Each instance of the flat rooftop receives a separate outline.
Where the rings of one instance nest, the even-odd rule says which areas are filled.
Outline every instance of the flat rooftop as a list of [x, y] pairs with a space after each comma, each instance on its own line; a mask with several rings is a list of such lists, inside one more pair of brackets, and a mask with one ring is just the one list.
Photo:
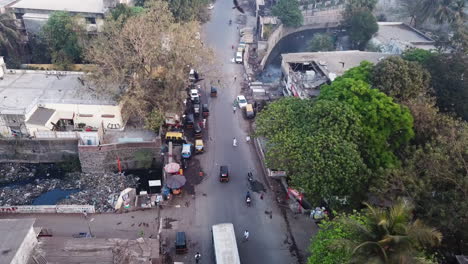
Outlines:
[[35, 105], [39, 103], [87, 104], [108, 105], [115, 105], [117, 103], [109, 97], [99, 95], [89, 87], [87, 83], [80, 81], [84, 79], [84, 72], [62, 72], [22, 70], [8, 70], [3, 79], [4, 80], [0, 80], [0, 114], [26, 114]]
[[49, 263], [69, 263], [90, 264], [98, 263], [103, 264], [124, 263], [131, 263], [152, 264], [151, 259], [155, 260], [159, 259], [159, 244], [158, 240], [145, 238], [145, 239], [130, 240], [126, 239], [75, 238], [45, 237], [40, 239], [36, 251], [45, 257]]
[[0, 219], [0, 233], [2, 234], [0, 238], [0, 250], [1, 254], [0, 263], [10, 263], [14, 257], [17, 252], [17, 250], [21, 245], [30, 229], [33, 225], [35, 223], [35, 219]]
[[330, 73], [334, 73], [338, 76], [340, 76], [346, 71], [351, 68], [358, 66], [363, 61], [368, 61], [372, 63], [377, 63], [382, 59], [393, 55], [384, 53], [357, 51], [353, 50], [351, 51], [342, 51], [320, 52], [314, 52], [292, 53], [282, 54], [282, 61], [286, 63], [302, 63], [315, 61], [320, 67], [326, 70]]
[[10, 6], [13, 8], [42, 10], [75, 12], [86, 13], [105, 13], [104, 0], [40, 0], [18, 0], [20, 1]]
[[400, 22], [378, 22], [379, 29], [374, 38], [378, 40], [381, 44], [388, 44], [395, 41], [406, 43], [410, 43], [419, 48], [419, 44], [422, 48], [429, 49], [427, 48], [435, 49], [434, 40], [425, 35], [421, 32], [415, 29], [404, 23]]

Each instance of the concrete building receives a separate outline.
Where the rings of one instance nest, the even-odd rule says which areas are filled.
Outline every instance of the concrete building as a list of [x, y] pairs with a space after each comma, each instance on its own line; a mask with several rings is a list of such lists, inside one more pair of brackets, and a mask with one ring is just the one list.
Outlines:
[[[100, 130], [119, 131], [124, 128], [120, 105], [108, 96], [98, 95], [90, 84], [85, 81], [83, 72], [68, 72], [21, 70], [11, 70], [6, 68], [2, 57], [0, 57], [0, 134], [5, 137], [24, 136], [39, 137], [39, 134], [47, 138], [51, 131], [61, 131], [63, 137], [78, 137], [76, 131], [96, 131]], [[57, 137], [56, 133], [49, 137]], [[82, 139], [90, 143], [88, 139]]]
[[2, 235], [0, 238], [0, 264], [27, 264], [35, 246], [37, 243], [37, 236], [34, 230], [35, 219], [0, 219], [0, 231]]
[[100, 31], [104, 23], [104, 17], [106, 13], [118, 3], [131, 4], [131, 0], [56, 0], [17, 0], [15, 3], [8, 5], [7, 9], [14, 13], [20, 27], [30, 34], [39, 32], [42, 27], [47, 21], [51, 14], [56, 11], [65, 11], [77, 17], [79, 22], [85, 27], [88, 32], [96, 32]]
[[391, 54], [357, 51], [333, 51], [331, 52], [316, 52], [296, 53], [282, 54], [282, 60], [281, 67], [283, 76], [282, 80], [284, 87], [283, 92], [285, 96], [292, 96], [299, 97], [303, 99], [317, 96], [320, 92], [320, 86], [329, 83], [349, 69], [358, 66], [361, 62], [366, 61], [376, 63], [380, 60], [391, 55]]
[[414, 28], [402, 22], [378, 22], [379, 28], [378, 32], [373, 37], [370, 42], [376, 46], [380, 47], [382, 53], [400, 54], [404, 51], [411, 48], [418, 48], [428, 50], [436, 49], [435, 45], [435, 41]]

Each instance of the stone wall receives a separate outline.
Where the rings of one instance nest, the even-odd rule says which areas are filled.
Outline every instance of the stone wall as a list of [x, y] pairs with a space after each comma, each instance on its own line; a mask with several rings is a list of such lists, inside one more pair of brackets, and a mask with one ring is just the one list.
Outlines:
[[54, 163], [68, 160], [74, 157], [78, 157], [78, 139], [34, 139], [18, 138], [16, 139], [0, 139], [0, 162], [40, 163]]
[[122, 170], [145, 168], [149, 167], [153, 163], [159, 163], [161, 159], [161, 140], [147, 142], [121, 143], [112, 144], [108, 144], [97, 146], [91, 146], [79, 145], [79, 157], [83, 173], [84, 172], [91, 173], [111, 171], [118, 171], [118, 160], [120, 160]]

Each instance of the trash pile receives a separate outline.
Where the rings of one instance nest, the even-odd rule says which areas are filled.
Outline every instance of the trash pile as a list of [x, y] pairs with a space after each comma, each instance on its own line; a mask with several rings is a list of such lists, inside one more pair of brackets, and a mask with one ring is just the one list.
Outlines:
[[3, 163], [1, 164], [0, 165], [0, 184], [5, 184], [17, 181], [20, 181], [34, 178], [34, 177], [36, 173], [36, 168], [32, 168], [29, 166], [13, 163]]
[[79, 173], [67, 173], [64, 175], [52, 175], [37, 168], [33, 165], [27, 164], [12, 164], [6, 163], [0, 165], [0, 206], [27, 205], [32, 204], [35, 199], [45, 193], [56, 189], [65, 190], [79, 190], [78, 192], [68, 195], [66, 199], [59, 201], [58, 204], [76, 204], [83, 205], [87, 204], [94, 205], [97, 212], [112, 212], [114, 209], [114, 205], [118, 198], [121, 191], [127, 188], [136, 188], [139, 178], [132, 175], [126, 175], [118, 173], [95, 174]]
[[94, 205], [96, 212], [113, 212], [115, 203], [117, 202], [120, 192], [126, 188], [136, 188], [138, 180], [138, 177], [134, 177], [133, 175], [128, 175], [117, 173], [95, 174], [89, 174], [81, 173], [79, 180], [76, 180], [76, 188], [81, 190], [80, 191], [69, 195], [67, 199], [61, 200], [58, 204], [87, 204]]

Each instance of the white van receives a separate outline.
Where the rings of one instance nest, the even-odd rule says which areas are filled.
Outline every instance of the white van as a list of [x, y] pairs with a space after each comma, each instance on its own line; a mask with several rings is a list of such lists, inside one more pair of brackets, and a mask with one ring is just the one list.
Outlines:
[[236, 54], [235, 61], [235, 62], [240, 64], [243, 63], [243, 52], [238, 51]]

